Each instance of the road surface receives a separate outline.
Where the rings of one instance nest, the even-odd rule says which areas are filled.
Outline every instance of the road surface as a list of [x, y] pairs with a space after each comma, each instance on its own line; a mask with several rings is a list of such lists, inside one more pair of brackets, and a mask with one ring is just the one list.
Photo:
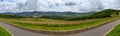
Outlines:
[[2, 26], [9, 31], [15, 36], [58, 36], [56, 35], [50, 35], [37, 33], [28, 31], [14, 27], [5, 23], [0, 22], [1, 27]]
[[109, 23], [107, 23], [107, 24], [97, 28], [87, 31], [75, 34], [67, 35], [63, 35], [66, 36], [102, 36], [107, 32], [113, 27], [114, 27], [118, 24], [120, 24], [120, 19]]
[[120, 23], [120, 19], [118, 20], [117, 20], [113, 22], [107, 23], [107, 24], [97, 28], [87, 31], [75, 34], [65, 35], [50, 35], [37, 33], [28, 31], [14, 27], [10, 25], [0, 22], [0, 25], [4, 27], [9, 31], [15, 36], [102, 36], [113, 27], [116, 27], [114, 26]]

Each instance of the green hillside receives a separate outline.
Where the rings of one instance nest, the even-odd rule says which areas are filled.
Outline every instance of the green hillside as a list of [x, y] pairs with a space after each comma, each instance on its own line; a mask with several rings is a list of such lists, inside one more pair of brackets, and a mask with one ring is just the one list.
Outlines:
[[[19, 16], [10, 17], [9, 19], [3, 18], [6, 17], [7, 15], [1, 18], [0, 19], [1, 22], [9, 23], [13, 25], [19, 26], [25, 28], [31, 29], [32, 28], [34, 30], [39, 30], [52, 31], [61, 32], [65, 31], [78, 30], [85, 28], [88, 28], [96, 26], [109, 22], [120, 18], [119, 15], [120, 17], [119, 12], [119, 10], [107, 9], [105, 10], [103, 10], [93, 14], [83, 16], [70, 18], [58, 20], [54, 20], [54, 18], [51, 18], [47, 19], [39, 17], [37, 18], [30, 18], [28, 17], [24, 18], [24, 17], [17, 19], [10, 19], [16, 17], [17, 17]], [[69, 20], [71, 21], [65, 21], [67, 20]], [[70, 20], [74, 20], [75, 21], [72, 21]], [[58, 18], [57, 16], [56, 18]]]

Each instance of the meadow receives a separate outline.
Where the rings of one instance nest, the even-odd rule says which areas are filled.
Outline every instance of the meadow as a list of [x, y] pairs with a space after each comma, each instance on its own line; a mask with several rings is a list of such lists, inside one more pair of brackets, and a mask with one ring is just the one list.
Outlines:
[[3, 22], [11, 24], [25, 28], [34, 29], [35, 30], [39, 30], [52, 31], [61, 32], [65, 31], [78, 30], [85, 28], [87, 28], [99, 25], [103, 24], [107, 22], [108, 22], [118, 19], [117, 17], [110, 17], [112, 18], [108, 18], [94, 19], [80, 20], [75, 21], [71, 21], [57, 20], [48, 19], [36, 18], [26, 18], [14, 19], [10, 19], [0, 18], [1, 22]]
[[34, 18], [28, 17], [19, 16], [15, 15], [11, 14], [13, 15], [7, 15], [1, 14], [0, 22], [2, 22], [14, 25], [19, 26], [25, 28], [36, 30], [38, 30], [51, 31], [58, 32], [71, 31], [78, 30], [86, 28], [94, 27], [95, 26], [102, 25], [102, 24], [116, 20], [120, 18], [119, 15], [120, 17], [119, 13], [120, 14], [119, 10], [118, 10], [106, 9], [108, 10], [104, 10], [93, 14], [80, 17], [68, 18], [66, 19], [68, 20], [64, 19], [58, 20], [53, 18], [51, 19], [50, 19], [46, 17], [47, 18], [38, 17]]

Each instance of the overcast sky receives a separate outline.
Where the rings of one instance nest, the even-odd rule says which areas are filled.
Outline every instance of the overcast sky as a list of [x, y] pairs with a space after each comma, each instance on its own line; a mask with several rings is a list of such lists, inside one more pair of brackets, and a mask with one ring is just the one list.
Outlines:
[[120, 1], [119, 3], [120, 0], [0, 0], [0, 12], [12, 12], [10, 11], [14, 12], [18, 12], [29, 11], [62, 11], [60, 12], [65, 11], [80, 12], [84, 12], [93, 11], [105, 9], [120, 9]]

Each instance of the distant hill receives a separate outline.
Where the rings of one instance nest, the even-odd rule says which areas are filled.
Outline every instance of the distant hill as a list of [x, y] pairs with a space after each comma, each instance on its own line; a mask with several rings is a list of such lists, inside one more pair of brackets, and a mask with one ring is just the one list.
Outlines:
[[70, 12], [47, 12], [39, 11], [35, 11], [33, 12], [26, 12], [14, 13], [10, 12], [2, 13], [3, 14], [11, 14], [23, 16], [34, 17], [38, 17], [50, 15], [49, 16], [51, 15], [52, 16], [80, 16], [88, 14], [93, 14], [91, 13], [82, 13]]
[[67, 20], [78, 20], [91, 19], [104, 18], [112, 17], [111, 14], [112, 16], [114, 12], [116, 15], [119, 15], [120, 10], [108, 9], [106, 9], [101, 11], [95, 12], [86, 13], [82, 13], [70, 12], [49, 12], [37, 11], [31, 12], [27, 12], [13, 13], [12, 12], [0, 13], [3, 14], [12, 15], [19, 16], [22, 17], [20, 16], [31, 18], [43, 18], [54, 19]]
[[120, 15], [120, 10], [110, 9], [104, 9], [106, 10], [99, 11], [93, 14], [89, 15], [82, 16], [73, 18], [69, 18], [68, 20], [82, 20], [89, 19], [93, 19], [104, 18], [115, 17], [111, 15]]

